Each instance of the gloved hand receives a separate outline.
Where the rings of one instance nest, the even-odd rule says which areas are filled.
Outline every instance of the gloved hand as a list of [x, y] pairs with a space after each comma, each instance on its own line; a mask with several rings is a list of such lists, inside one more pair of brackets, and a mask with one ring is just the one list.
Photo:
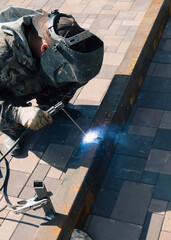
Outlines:
[[38, 107], [34, 107], [34, 106], [32, 107], [18, 107], [15, 112], [15, 118], [14, 120], [18, 123], [19, 123], [25, 127], [30, 129], [33, 130], [38, 130], [47, 125], [52, 123], [52, 119], [51, 115], [46, 112], [42, 110]]

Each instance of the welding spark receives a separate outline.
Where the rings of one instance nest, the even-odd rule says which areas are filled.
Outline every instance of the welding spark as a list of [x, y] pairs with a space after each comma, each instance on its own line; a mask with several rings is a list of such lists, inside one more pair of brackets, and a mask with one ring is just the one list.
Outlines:
[[97, 131], [91, 131], [87, 133], [83, 139], [83, 143], [85, 144], [88, 143], [92, 143], [96, 142], [101, 139], [99, 135], [99, 132]]

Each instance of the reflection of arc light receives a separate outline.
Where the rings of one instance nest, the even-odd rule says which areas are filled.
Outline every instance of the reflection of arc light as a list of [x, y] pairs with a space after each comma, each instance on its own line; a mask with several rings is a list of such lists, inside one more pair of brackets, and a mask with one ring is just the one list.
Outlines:
[[83, 139], [83, 142], [84, 144], [89, 143], [95, 143], [102, 138], [100, 137], [98, 131], [89, 131], [85, 136]]

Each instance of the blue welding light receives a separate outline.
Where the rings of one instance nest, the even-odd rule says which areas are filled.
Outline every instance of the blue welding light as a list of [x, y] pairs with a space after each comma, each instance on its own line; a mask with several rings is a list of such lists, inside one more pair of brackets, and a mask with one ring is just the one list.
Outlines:
[[99, 131], [93, 130], [95, 131], [89, 131], [85, 136], [83, 139], [83, 144], [94, 143], [96, 143], [103, 138], [100, 137]]

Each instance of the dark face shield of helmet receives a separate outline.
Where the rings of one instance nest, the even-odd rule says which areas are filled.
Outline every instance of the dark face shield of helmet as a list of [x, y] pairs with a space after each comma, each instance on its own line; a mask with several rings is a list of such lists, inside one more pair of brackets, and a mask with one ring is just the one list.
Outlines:
[[54, 40], [52, 44], [41, 57], [40, 63], [41, 69], [41, 73], [42, 77], [46, 83], [50, 85], [55, 87], [59, 87], [67, 83], [76, 82], [82, 84], [82, 85], [86, 83], [91, 79], [95, 77], [99, 73], [102, 63], [103, 59], [104, 49], [103, 42], [96, 36], [88, 31], [84, 30], [82, 32], [68, 38], [65, 38], [56, 34], [54, 31], [50, 32], [51, 36]]

